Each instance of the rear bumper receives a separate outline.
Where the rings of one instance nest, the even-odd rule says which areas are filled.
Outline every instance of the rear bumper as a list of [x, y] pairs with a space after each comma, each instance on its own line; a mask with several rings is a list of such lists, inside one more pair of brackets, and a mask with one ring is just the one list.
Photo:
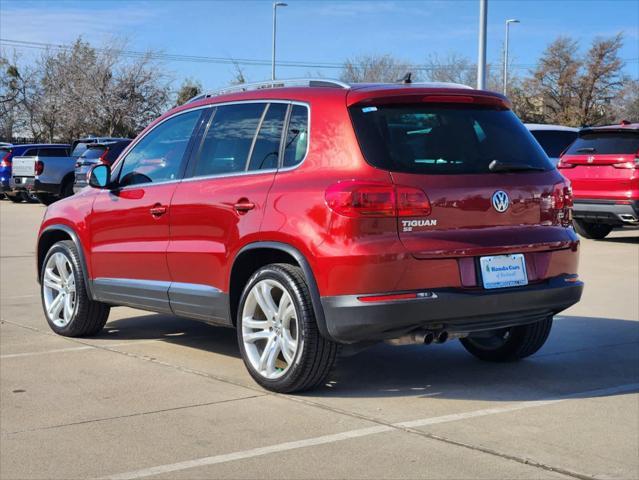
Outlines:
[[626, 225], [639, 225], [639, 200], [630, 201], [629, 203], [620, 204], [613, 200], [602, 200], [574, 199], [573, 216], [576, 219], [609, 224], [617, 226]]
[[12, 191], [16, 191], [33, 190], [34, 184], [34, 177], [11, 177], [8, 190]]
[[45, 183], [40, 181], [36, 179], [34, 182], [33, 191], [36, 193], [47, 193], [55, 195], [60, 195], [60, 184], [52, 183]]
[[497, 329], [536, 322], [562, 311], [580, 300], [584, 284], [571, 275], [563, 275], [530, 286], [496, 290], [474, 290], [452, 289], [432, 290], [428, 292], [432, 296], [406, 300], [363, 302], [356, 295], [321, 297], [328, 333], [333, 340], [343, 343], [374, 341], [394, 338], [418, 328], [433, 330], [446, 330], [450, 333], [463, 333]]

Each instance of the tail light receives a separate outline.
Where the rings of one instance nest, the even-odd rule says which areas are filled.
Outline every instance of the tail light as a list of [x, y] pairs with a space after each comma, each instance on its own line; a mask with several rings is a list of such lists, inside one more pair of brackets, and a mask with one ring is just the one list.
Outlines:
[[34, 165], [34, 172], [36, 176], [40, 175], [43, 173], [44, 169], [44, 164], [42, 161], [38, 160], [37, 160]]
[[338, 214], [350, 217], [392, 217], [399, 216], [404, 217], [429, 215], [431, 211], [431, 206], [428, 198], [422, 190], [413, 187], [401, 186], [378, 182], [345, 181], [333, 185], [328, 188], [325, 194], [327, 205]]
[[109, 163], [106, 158], [109, 151], [109, 150], [107, 147], [101, 155], [100, 156], [98, 160], [100, 162], [98, 163], [107, 164]]
[[612, 165], [614, 168], [623, 169], [639, 169], [639, 152], [637, 152], [634, 160], [631, 160], [623, 162], [616, 163]]
[[576, 164], [572, 164], [567, 162], [562, 158], [561, 157], [557, 165], [558, 170], [559, 169], [564, 169], [575, 168], [576, 166]]
[[556, 223], [560, 223], [564, 226], [568, 226], [571, 224], [572, 220], [573, 196], [570, 184], [559, 183], [559, 184], [554, 185], [551, 200], [551, 208], [554, 213], [554, 219]]
[[13, 152], [9, 151], [2, 157], [2, 160], [0, 160], [0, 167], [7, 168], [7, 167], [11, 167], [12, 163], [12, 153]]

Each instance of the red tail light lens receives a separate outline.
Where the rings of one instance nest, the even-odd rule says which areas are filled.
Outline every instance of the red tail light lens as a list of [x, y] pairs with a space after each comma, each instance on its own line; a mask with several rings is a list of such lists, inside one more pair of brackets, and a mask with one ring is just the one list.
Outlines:
[[328, 188], [325, 195], [328, 206], [335, 212], [348, 217], [386, 217], [395, 215], [395, 190], [393, 185], [381, 183], [373, 183], [354, 181], [346, 181], [335, 184]]
[[108, 164], [108, 162], [106, 158], [109, 151], [109, 150], [107, 147], [101, 155], [100, 155], [99, 159], [98, 159], [100, 163], [104, 164]]
[[402, 186], [397, 186], [397, 208], [399, 217], [429, 216], [431, 212], [431, 205], [429, 199], [423, 191], [417, 188]]
[[333, 185], [328, 188], [325, 195], [327, 204], [336, 213], [349, 217], [393, 217], [397, 215], [402, 217], [415, 216], [425, 216], [430, 214], [431, 206], [426, 194], [418, 188], [402, 186], [395, 186], [391, 184], [370, 182], [350, 181], [345, 181]]
[[35, 162], [34, 167], [34, 171], [35, 175], [41, 175], [43, 172], [44, 168], [44, 164], [43, 162], [38, 160], [38, 161]]
[[11, 167], [12, 163], [12, 152], [10, 151], [3, 156], [1, 161], [0, 162], [0, 167], [5, 167], [3, 168]]

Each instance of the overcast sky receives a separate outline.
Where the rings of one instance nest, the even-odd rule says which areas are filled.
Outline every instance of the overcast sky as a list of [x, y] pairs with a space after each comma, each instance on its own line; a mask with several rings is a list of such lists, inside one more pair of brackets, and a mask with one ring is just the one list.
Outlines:
[[[126, 37], [130, 51], [151, 49], [169, 54], [270, 61], [271, 41], [272, 1], [230, 0], [223, 1], [185, 0], [126, 1], [122, 0], [46, 1], [0, 0], [0, 39], [59, 44], [67, 44], [80, 36], [98, 47], [116, 37]], [[416, 64], [423, 64], [430, 54], [444, 55], [454, 52], [477, 60], [478, 0], [315, 1], [287, 0], [289, 6], [278, 10], [278, 60], [297, 61], [319, 66], [279, 67], [278, 77], [300, 77], [318, 72], [327, 77], [337, 77], [340, 69], [321, 67], [321, 63], [339, 64], [346, 58], [361, 54], [388, 53]], [[511, 54], [520, 74], [535, 64], [548, 43], [560, 35], [575, 37], [584, 50], [594, 38], [624, 32], [625, 44], [620, 56], [627, 62], [626, 73], [639, 79], [639, 0], [489, 0], [488, 35], [488, 62], [499, 63], [504, 34], [504, 21], [508, 18], [519, 18], [522, 23], [511, 27]], [[233, 75], [233, 67], [226, 64], [189, 61], [167, 61], [166, 66], [177, 82], [188, 76], [198, 79], [208, 88], [226, 85]], [[248, 79], [254, 81], [270, 78], [270, 66], [244, 66]], [[40, 50], [21, 47], [18, 51], [33, 58]]]

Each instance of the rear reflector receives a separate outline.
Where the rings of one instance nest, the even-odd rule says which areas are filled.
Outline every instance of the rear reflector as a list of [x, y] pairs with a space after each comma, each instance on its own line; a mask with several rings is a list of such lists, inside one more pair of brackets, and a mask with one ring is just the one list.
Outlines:
[[414, 292], [412, 293], [404, 293], [392, 294], [378, 295], [364, 296], [358, 297], [358, 300], [362, 302], [374, 302], [397, 301], [404, 300], [423, 299], [430, 298], [434, 299], [438, 296], [432, 292]]
[[41, 175], [43, 172], [44, 168], [44, 164], [43, 162], [38, 160], [38, 161], [35, 162], [34, 167], [34, 171], [35, 175]]
[[349, 217], [393, 217], [398, 216], [402, 217], [425, 216], [429, 215], [431, 211], [430, 201], [425, 193], [418, 188], [405, 186], [398, 186], [381, 182], [367, 182], [351, 180], [331, 185], [325, 193], [326, 202], [330, 209], [341, 215]]

